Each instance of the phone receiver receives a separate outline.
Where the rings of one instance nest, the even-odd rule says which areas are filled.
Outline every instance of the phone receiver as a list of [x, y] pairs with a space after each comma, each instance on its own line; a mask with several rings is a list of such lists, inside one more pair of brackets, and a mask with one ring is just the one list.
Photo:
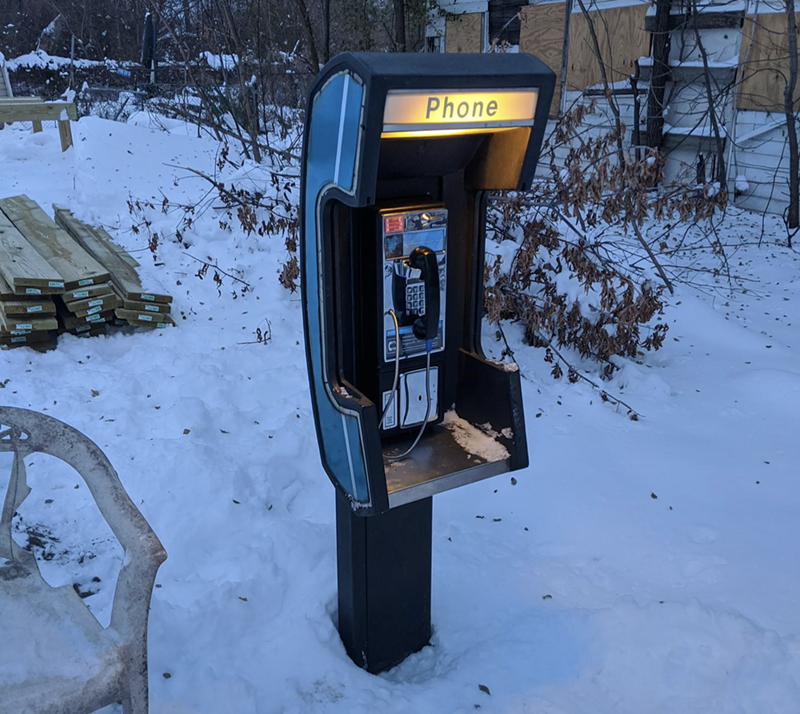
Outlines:
[[424, 283], [425, 303], [425, 314], [414, 321], [413, 326], [413, 333], [420, 340], [433, 340], [437, 337], [440, 314], [440, 292], [438, 263], [436, 254], [427, 247], [419, 246], [414, 249], [408, 258], [410, 267], [420, 270], [422, 279]]

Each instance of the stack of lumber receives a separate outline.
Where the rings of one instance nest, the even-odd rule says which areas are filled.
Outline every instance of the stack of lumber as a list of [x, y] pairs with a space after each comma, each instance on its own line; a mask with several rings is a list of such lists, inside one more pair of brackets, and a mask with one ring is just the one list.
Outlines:
[[30, 244], [4, 213], [0, 211], [0, 309], [0, 344], [11, 347], [32, 346], [38, 349], [45, 349], [52, 346], [58, 325], [55, 316], [55, 306], [51, 296], [64, 290], [63, 278]]
[[79, 245], [68, 233], [54, 223], [36, 203], [26, 196], [18, 196], [0, 200], [0, 209], [27, 241], [61, 277], [62, 286], [54, 301], [62, 332], [99, 334], [105, 331], [105, 323], [113, 320], [113, 310], [121, 304], [108, 283], [110, 276], [109, 271]]
[[136, 269], [139, 264], [121, 248], [115, 244], [108, 234], [101, 228], [92, 227], [78, 220], [66, 209], [54, 207], [56, 223], [65, 230], [94, 258], [108, 268], [110, 273], [111, 285], [116, 301], [114, 308], [114, 313], [117, 319], [133, 326], [149, 328], [162, 328], [175, 324], [170, 316], [172, 299], [169, 295], [146, 290], [140, 282]]
[[91, 227], [75, 219], [68, 210], [56, 207], [56, 222], [50, 219], [38, 205], [26, 196], [0, 199], [0, 346], [13, 347], [26, 346], [41, 350], [54, 348], [57, 334], [65, 332], [87, 336], [105, 333], [107, 323], [124, 324], [148, 328], [174, 326], [170, 313], [171, 296], [147, 290], [141, 285], [136, 270], [139, 264], [101, 229]]

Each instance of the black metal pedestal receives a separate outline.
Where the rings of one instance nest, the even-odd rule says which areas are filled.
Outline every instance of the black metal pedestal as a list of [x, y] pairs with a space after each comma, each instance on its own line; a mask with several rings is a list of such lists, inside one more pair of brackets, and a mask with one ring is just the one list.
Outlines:
[[431, 569], [432, 497], [368, 517], [361, 517], [354, 514], [345, 498], [337, 494], [336, 514], [337, 526], [338, 610], [339, 632], [348, 654], [357, 665], [374, 674], [388, 670], [428, 644], [431, 633]]

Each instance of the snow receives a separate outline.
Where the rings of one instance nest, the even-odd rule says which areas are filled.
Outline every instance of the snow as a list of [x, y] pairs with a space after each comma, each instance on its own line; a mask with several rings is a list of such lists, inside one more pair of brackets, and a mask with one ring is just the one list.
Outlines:
[[[152, 714], [395, 712], [602, 714], [625, 712], [669, 714], [795, 713], [800, 699], [800, 617], [797, 567], [800, 560], [800, 439], [800, 377], [796, 305], [800, 295], [797, 254], [775, 244], [781, 224], [768, 216], [765, 247], [743, 246], [729, 256], [734, 269], [749, 281], [747, 291], [730, 294], [723, 280], [698, 289], [679, 284], [663, 318], [671, 326], [663, 350], [625, 361], [609, 388], [643, 415], [636, 423], [583, 382], [552, 381], [541, 352], [524, 346], [520, 324], [503, 326], [521, 373], [531, 467], [436, 496], [434, 507], [432, 645], [383, 676], [370, 676], [349, 662], [336, 632], [334, 493], [319, 462], [306, 377], [299, 296], [280, 288], [276, 275], [286, 257], [283, 239], [227, 232], [207, 183], [180, 166], [214, 174], [219, 145], [189, 126], [139, 113], [127, 125], [87, 117], [73, 124], [74, 147], [62, 154], [54, 130], [33, 134], [18, 124], [0, 131], [0, 197], [26, 192], [49, 212], [52, 202], [68, 206], [81, 218], [103, 224], [138, 260], [146, 283], [161, 284], [175, 296], [176, 329], [84, 339], [62, 336], [57, 350], [43, 355], [25, 349], [0, 352], [1, 402], [40, 410], [76, 426], [101, 446], [170, 555], [158, 574], [150, 618], [150, 681]], [[85, 602], [106, 623], [122, 556], [76, 476], [39, 467], [30, 467], [32, 492], [20, 509], [18, 541], [25, 542], [24, 528], [46, 523], [58, 540], [42, 570], [53, 584], [101, 582]], [[756, 243], [762, 218], [729, 208], [721, 233], [726, 242]], [[161, 238], [156, 258], [147, 250], [147, 235], [132, 232], [127, 200], [150, 199], [157, 208], [147, 214]], [[180, 203], [200, 202], [188, 250], [172, 240]], [[190, 255], [215, 263], [253, 286], [246, 294], [224, 275], [221, 292]], [[264, 168], [223, 169], [220, 180], [271, 186]], [[270, 321], [271, 340], [255, 345], [254, 331]], [[504, 343], [489, 344], [488, 357], [497, 359]], [[11, 464], [0, 454], [0, 474]]]
[[492, 430], [491, 424], [483, 425], [481, 429], [477, 428], [464, 419], [458, 416], [454, 409], [444, 413], [442, 423], [452, 434], [454, 439], [464, 451], [489, 463], [495, 462], [510, 458], [508, 451], [503, 444], [496, 440], [497, 433]]
[[[42, 50], [37, 50], [6, 61], [7, 69], [12, 72], [22, 68], [39, 68], [56, 69], [70, 66], [71, 62], [70, 58], [64, 57], [53, 56]], [[74, 66], [78, 68], [86, 68], [102, 66], [116, 67], [118, 63], [110, 61], [98, 61], [82, 59], [75, 59]]]
[[209, 51], [205, 51], [200, 54], [200, 59], [205, 61], [211, 68], [217, 70], [224, 66], [225, 70], [232, 70], [238, 63], [238, 56], [234, 54], [215, 54]]
[[735, 177], [735, 190], [740, 193], [744, 193], [748, 191], [750, 187], [745, 175], [740, 174]]

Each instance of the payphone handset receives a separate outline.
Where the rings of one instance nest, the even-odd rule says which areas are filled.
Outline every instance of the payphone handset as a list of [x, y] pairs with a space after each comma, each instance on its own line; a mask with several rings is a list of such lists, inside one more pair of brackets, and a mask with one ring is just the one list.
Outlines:
[[[394, 363], [399, 347], [399, 359], [403, 360], [430, 352], [436, 353], [444, 350], [445, 344], [444, 336], [446, 304], [447, 209], [437, 207], [400, 212], [396, 210], [381, 212], [383, 267], [383, 308], [382, 312], [383, 358], [385, 363]], [[390, 311], [395, 313], [398, 325], [397, 331]], [[430, 350], [426, 349], [426, 340], [431, 340]]]

